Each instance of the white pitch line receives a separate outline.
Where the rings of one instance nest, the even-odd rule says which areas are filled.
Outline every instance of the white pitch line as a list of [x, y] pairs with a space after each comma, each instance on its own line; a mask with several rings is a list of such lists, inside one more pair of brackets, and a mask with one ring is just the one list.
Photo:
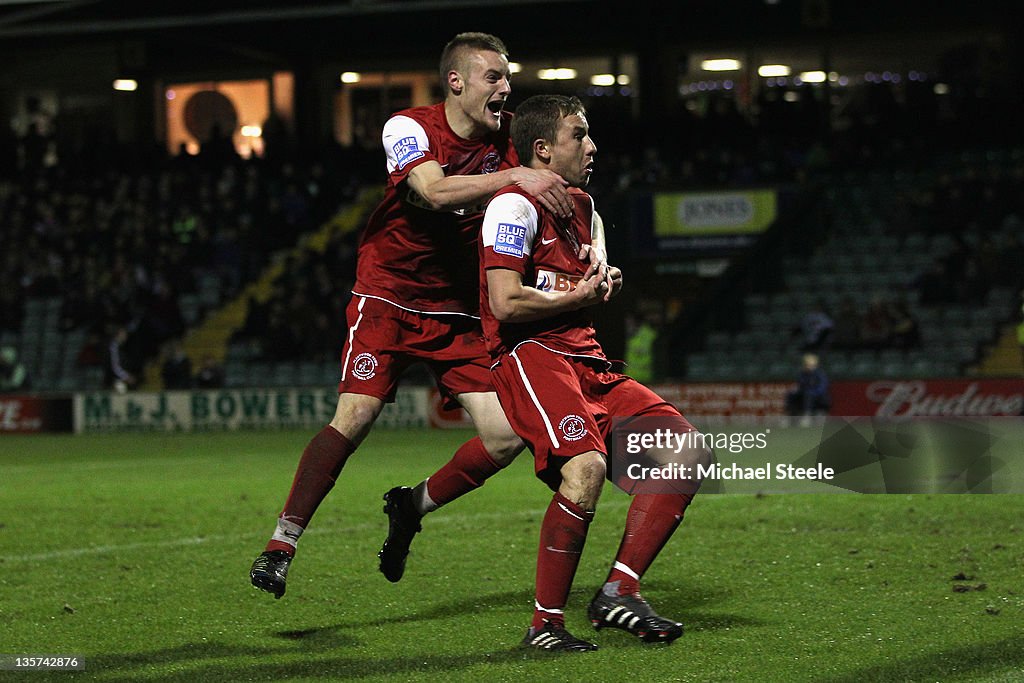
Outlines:
[[[143, 549], [200, 545], [238, 539], [241, 536], [257, 536], [257, 531], [244, 534], [227, 534], [192, 537], [154, 541], [63, 549], [23, 556], [19, 558], [19, 562], [39, 562], [91, 555], [98, 555]], [[430, 526], [443, 525], [466, 520], [481, 520], [485, 519], [508, 518], [510, 513], [506, 511], [466, 514], [455, 513], [431, 518]], [[381, 528], [385, 525], [378, 523], [365, 523], [356, 525], [317, 526], [306, 531], [303, 535], [315, 535], [345, 531], [358, 531]], [[543, 516], [547, 509], [537, 509], [513, 512], [512, 515], [523, 516], [530, 515]], [[625, 507], [622, 503], [616, 502], [600, 506], [602, 510], [614, 509]]]

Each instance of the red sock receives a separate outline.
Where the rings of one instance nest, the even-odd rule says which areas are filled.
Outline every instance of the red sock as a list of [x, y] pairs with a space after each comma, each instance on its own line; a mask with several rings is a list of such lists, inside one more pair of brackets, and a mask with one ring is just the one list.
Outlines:
[[[319, 505], [333, 487], [345, 463], [356, 447], [351, 441], [335, 429], [328, 425], [312, 438], [304, 450], [299, 462], [291, 489], [280, 517], [304, 529]], [[266, 546], [266, 551], [281, 550], [293, 555], [295, 546], [272, 539]]]
[[605, 583], [619, 581], [618, 592], [621, 596], [639, 591], [639, 581], [681, 522], [686, 508], [692, 499], [692, 494], [636, 494], [628, 511], [624, 534], [612, 569]]
[[545, 621], [564, 626], [564, 609], [585, 542], [589, 525], [595, 512], [585, 510], [556, 491], [553, 497], [542, 523], [538, 555], [536, 579], [535, 608], [532, 625], [536, 629], [543, 628]]
[[439, 507], [479, 487], [492, 475], [502, 469], [490, 456], [479, 437], [476, 437], [462, 445], [448, 462], [427, 479], [427, 496]]

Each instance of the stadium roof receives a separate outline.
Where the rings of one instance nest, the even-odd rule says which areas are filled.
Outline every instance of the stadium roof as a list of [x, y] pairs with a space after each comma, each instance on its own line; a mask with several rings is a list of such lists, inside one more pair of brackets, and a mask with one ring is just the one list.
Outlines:
[[100, 0], [0, 0], [0, 37], [51, 36], [65, 34], [88, 34], [215, 26], [229, 24], [248, 24], [275, 21], [307, 21], [327, 18], [467, 9], [478, 10], [488, 8], [566, 2], [584, 2], [580, 0], [350, 0], [342, 2], [288, 4], [270, 0], [223, 0], [213, 3], [194, 0], [156, 0], [140, 3], [105, 2]]
[[270, 22], [312, 22], [332, 18], [350, 18], [430, 12], [456, 12], [472, 21], [496, 11], [533, 6], [528, 17], [521, 11], [515, 13], [524, 20], [536, 18], [538, 11], [546, 12], [554, 5], [577, 5], [582, 11], [572, 13], [577, 26], [601, 22], [624, 26], [646, 21], [652, 25], [660, 23], [683, 33], [719, 27], [732, 32], [771, 31], [774, 19], [810, 30], [826, 28], [834, 30], [849, 28], [935, 26], [955, 27], [980, 21], [990, 23], [1004, 19], [1014, 3], [980, 0], [969, 3], [915, 0], [894, 3], [889, 0], [694, 0], [671, 2], [634, 0], [626, 6], [619, 1], [597, 0], [347, 0], [331, 2], [282, 2], [278, 0], [150, 0], [130, 3], [108, 0], [0, 0], [0, 39], [69, 35], [89, 35], [231, 25], [249, 25]]

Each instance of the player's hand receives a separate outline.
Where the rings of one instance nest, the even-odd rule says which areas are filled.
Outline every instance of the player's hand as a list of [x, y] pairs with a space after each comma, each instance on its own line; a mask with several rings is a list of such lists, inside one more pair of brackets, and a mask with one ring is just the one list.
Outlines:
[[[606, 253], [601, 249], [595, 247], [589, 244], [581, 245], [578, 255], [579, 260], [589, 260], [589, 266], [584, 276], [585, 280], [597, 274], [599, 271], [605, 273], [604, 282], [604, 301], [608, 301], [613, 295], [619, 293], [611, 278], [612, 268], [608, 266]], [[619, 283], [617, 288], [621, 289], [621, 272], [618, 268], [614, 268], [614, 271], [618, 272]]]
[[561, 217], [570, 217], [573, 213], [573, 203], [567, 191], [568, 182], [559, 175], [549, 170], [535, 169], [520, 167], [515, 170], [515, 184], [539, 201], [544, 208]]
[[581, 307], [589, 306], [609, 299], [612, 286], [609, 282], [609, 268], [605, 265], [600, 265], [595, 268], [591, 268], [576, 285], [574, 292], [578, 297], [578, 301]]
[[619, 268], [612, 266], [608, 266], [608, 280], [610, 284], [610, 287], [606, 301], [615, 296], [621, 291], [623, 285], [622, 272]]

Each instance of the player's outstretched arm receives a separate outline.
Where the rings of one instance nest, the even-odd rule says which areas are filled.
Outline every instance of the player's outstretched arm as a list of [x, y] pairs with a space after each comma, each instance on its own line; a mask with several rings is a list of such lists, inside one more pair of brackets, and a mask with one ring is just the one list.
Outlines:
[[488, 302], [495, 317], [501, 322], [528, 322], [542, 319], [602, 302], [607, 291], [606, 274], [603, 269], [594, 274], [579, 281], [574, 289], [568, 292], [546, 292], [523, 285], [521, 274], [513, 270], [501, 268], [491, 268], [486, 271], [488, 290]]
[[566, 189], [566, 181], [551, 171], [519, 167], [488, 174], [445, 176], [443, 169], [437, 161], [428, 161], [417, 166], [409, 173], [407, 182], [432, 210], [441, 211], [476, 208], [485, 203], [500, 189], [515, 184], [534, 197], [546, 208], [561, 216], [572, 215], [572, 202]]

